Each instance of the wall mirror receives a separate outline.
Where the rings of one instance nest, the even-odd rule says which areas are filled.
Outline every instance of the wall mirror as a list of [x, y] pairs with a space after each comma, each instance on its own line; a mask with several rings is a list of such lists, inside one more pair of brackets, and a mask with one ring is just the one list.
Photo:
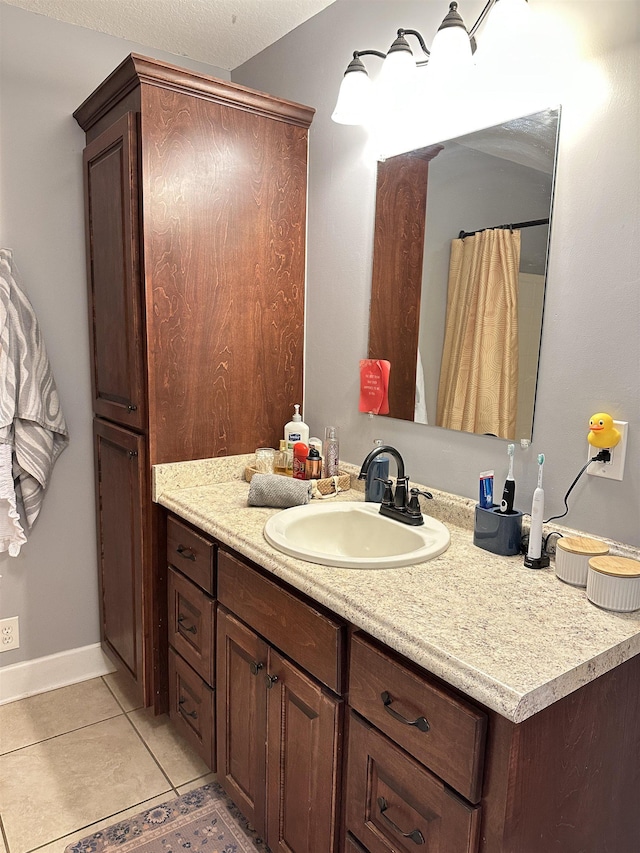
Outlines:
[[551, 108], [451, 140], [391, 157], [378, 163], [368, 357], [388, 360], [391, 365], [389, 385], [389, 417], [511, 439], [531, 439], [532, 435], [560, 110]]

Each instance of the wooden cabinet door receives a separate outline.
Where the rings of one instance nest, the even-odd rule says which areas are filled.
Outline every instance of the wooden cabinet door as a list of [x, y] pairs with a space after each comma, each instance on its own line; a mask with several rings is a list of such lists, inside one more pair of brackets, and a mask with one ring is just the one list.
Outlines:
[[267, 688], [267, 844], [274, 853], [331, 853], [336, 850], [336, 811], [338, 788], [342, 702], [327, 692], [286, 659], [270, 649], [265, 684]]
[[301, 399], [303, 384], [305, 243], [307, 163], [307, 129], [225, 103], [223, 98], [194, 97], [179, 86], [144, 86], [141, 94], [143, 121], [141, 144], [143, 187], [144, 268], [148, 326], [150, 439], [154, 463], [167, 462], [252, 452], [257, 446], [276, 446], [294, 403]]
[[89, 303], [89, 315], [94, 411], [98, 415], [138, 430], [143, 429], [147, 420], [143, 378], [142, 309], [140, 287], [138, 206], [138, 147], [135, 113], [127, 113], [86, 147], [83, 154]]
[[266, 690], [264, 676], [266, 671], [268, 648], [265, 642], [220, 606], [218, 610], [216, 647], [217, 667], [217, 766], [219, 782], [259, 834], [265, 835], [265, 756]]
[[95, 418], [94, 426], [98, 559], [100, 594], [101, 640], [106, 652], [115, 659], [119, 669], [129, 674], [141, 703], [145, 701], [144, 689], [147, 674], [146, 667], [149, 657], [146, 652], [143, 607], [143, 589], [149, 589], [148, 579], [143, 578], [143, 567], [149, 563], [145, 558], [147, 520], [142, 506], [146, 492], [146, 458], [145, 443], [142, 436]]

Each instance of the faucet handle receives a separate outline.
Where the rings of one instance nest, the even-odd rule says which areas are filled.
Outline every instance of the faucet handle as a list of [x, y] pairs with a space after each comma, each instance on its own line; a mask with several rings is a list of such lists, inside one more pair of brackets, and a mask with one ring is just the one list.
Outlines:
[[382, 505], [392, 506], [394, 501], [393, 488], [393, 481], [390, 479], [381, 480], [383, 481], [385, 487], [383, 496], [382, 501]]
[[429, 492], [420, 490], [416, 488], [410, 488], [410, 495], [411, 495], [407, 509], [407, 511], [410, 515], [421, 516], [421, 510], [418, 496], [421, 495], [428, 499], [433, 499], [433, 495]]
[[433, 499], [432, 493], [425, 491], [420, 490], [417, 488], [413, 487], [409, 490], [412, 498], [421, 495], [428, 499]]

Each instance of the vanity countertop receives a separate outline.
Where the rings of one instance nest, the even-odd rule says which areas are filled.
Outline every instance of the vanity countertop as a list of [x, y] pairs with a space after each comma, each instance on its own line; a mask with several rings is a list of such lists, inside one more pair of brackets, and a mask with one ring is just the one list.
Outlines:
[[[367, 571], [326, 567], [290, 557], [272, 548], [263, 537], [264, 522], [278, 510], [247, 506], [248, 484], [242, 477], [250, 455], [154, 466], [154, 500], [457, 688], [512, 721], [522, 721], [640, 652], [640, 611], [631, 614], [609, 613], [589, 603], [584, 590], [561, 583], [552, 568], [537, 571], [524, 568], [522, 557], [498, 557], [473, 545], [473, 501], [437, 492], [426, 511], [446, 523], [452, 536], [449, 550], [431, 561], [409, 567]], [[333, 499], [362, 500], [363, 492], [353, 489]], [[633, 548], [622, 552], [640, 558]]]

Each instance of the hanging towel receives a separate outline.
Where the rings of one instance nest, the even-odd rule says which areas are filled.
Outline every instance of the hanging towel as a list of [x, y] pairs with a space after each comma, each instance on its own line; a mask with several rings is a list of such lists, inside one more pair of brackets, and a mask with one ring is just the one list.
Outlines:
[[10, 556], [18, 556], [22, 545], [27, 541], [20, 520], [16, 505], [16, 497], [13, 480], [12, 469], [12, 452], [9, 444], [0, 444], [0, 552], [8, 551]]
[[[69, 442], [68, 433], [55, 383], [37, 320], [28, 298], [21, 288], [11, 250], [0, 249], [0, 444], [12, 448], [13, 476], [17, 506], [21, 509], [27, 530], [31, 529], [40, 511], [44, 495], [55, 461]], [[6, 522], [8, 510], [3, 510]]]

